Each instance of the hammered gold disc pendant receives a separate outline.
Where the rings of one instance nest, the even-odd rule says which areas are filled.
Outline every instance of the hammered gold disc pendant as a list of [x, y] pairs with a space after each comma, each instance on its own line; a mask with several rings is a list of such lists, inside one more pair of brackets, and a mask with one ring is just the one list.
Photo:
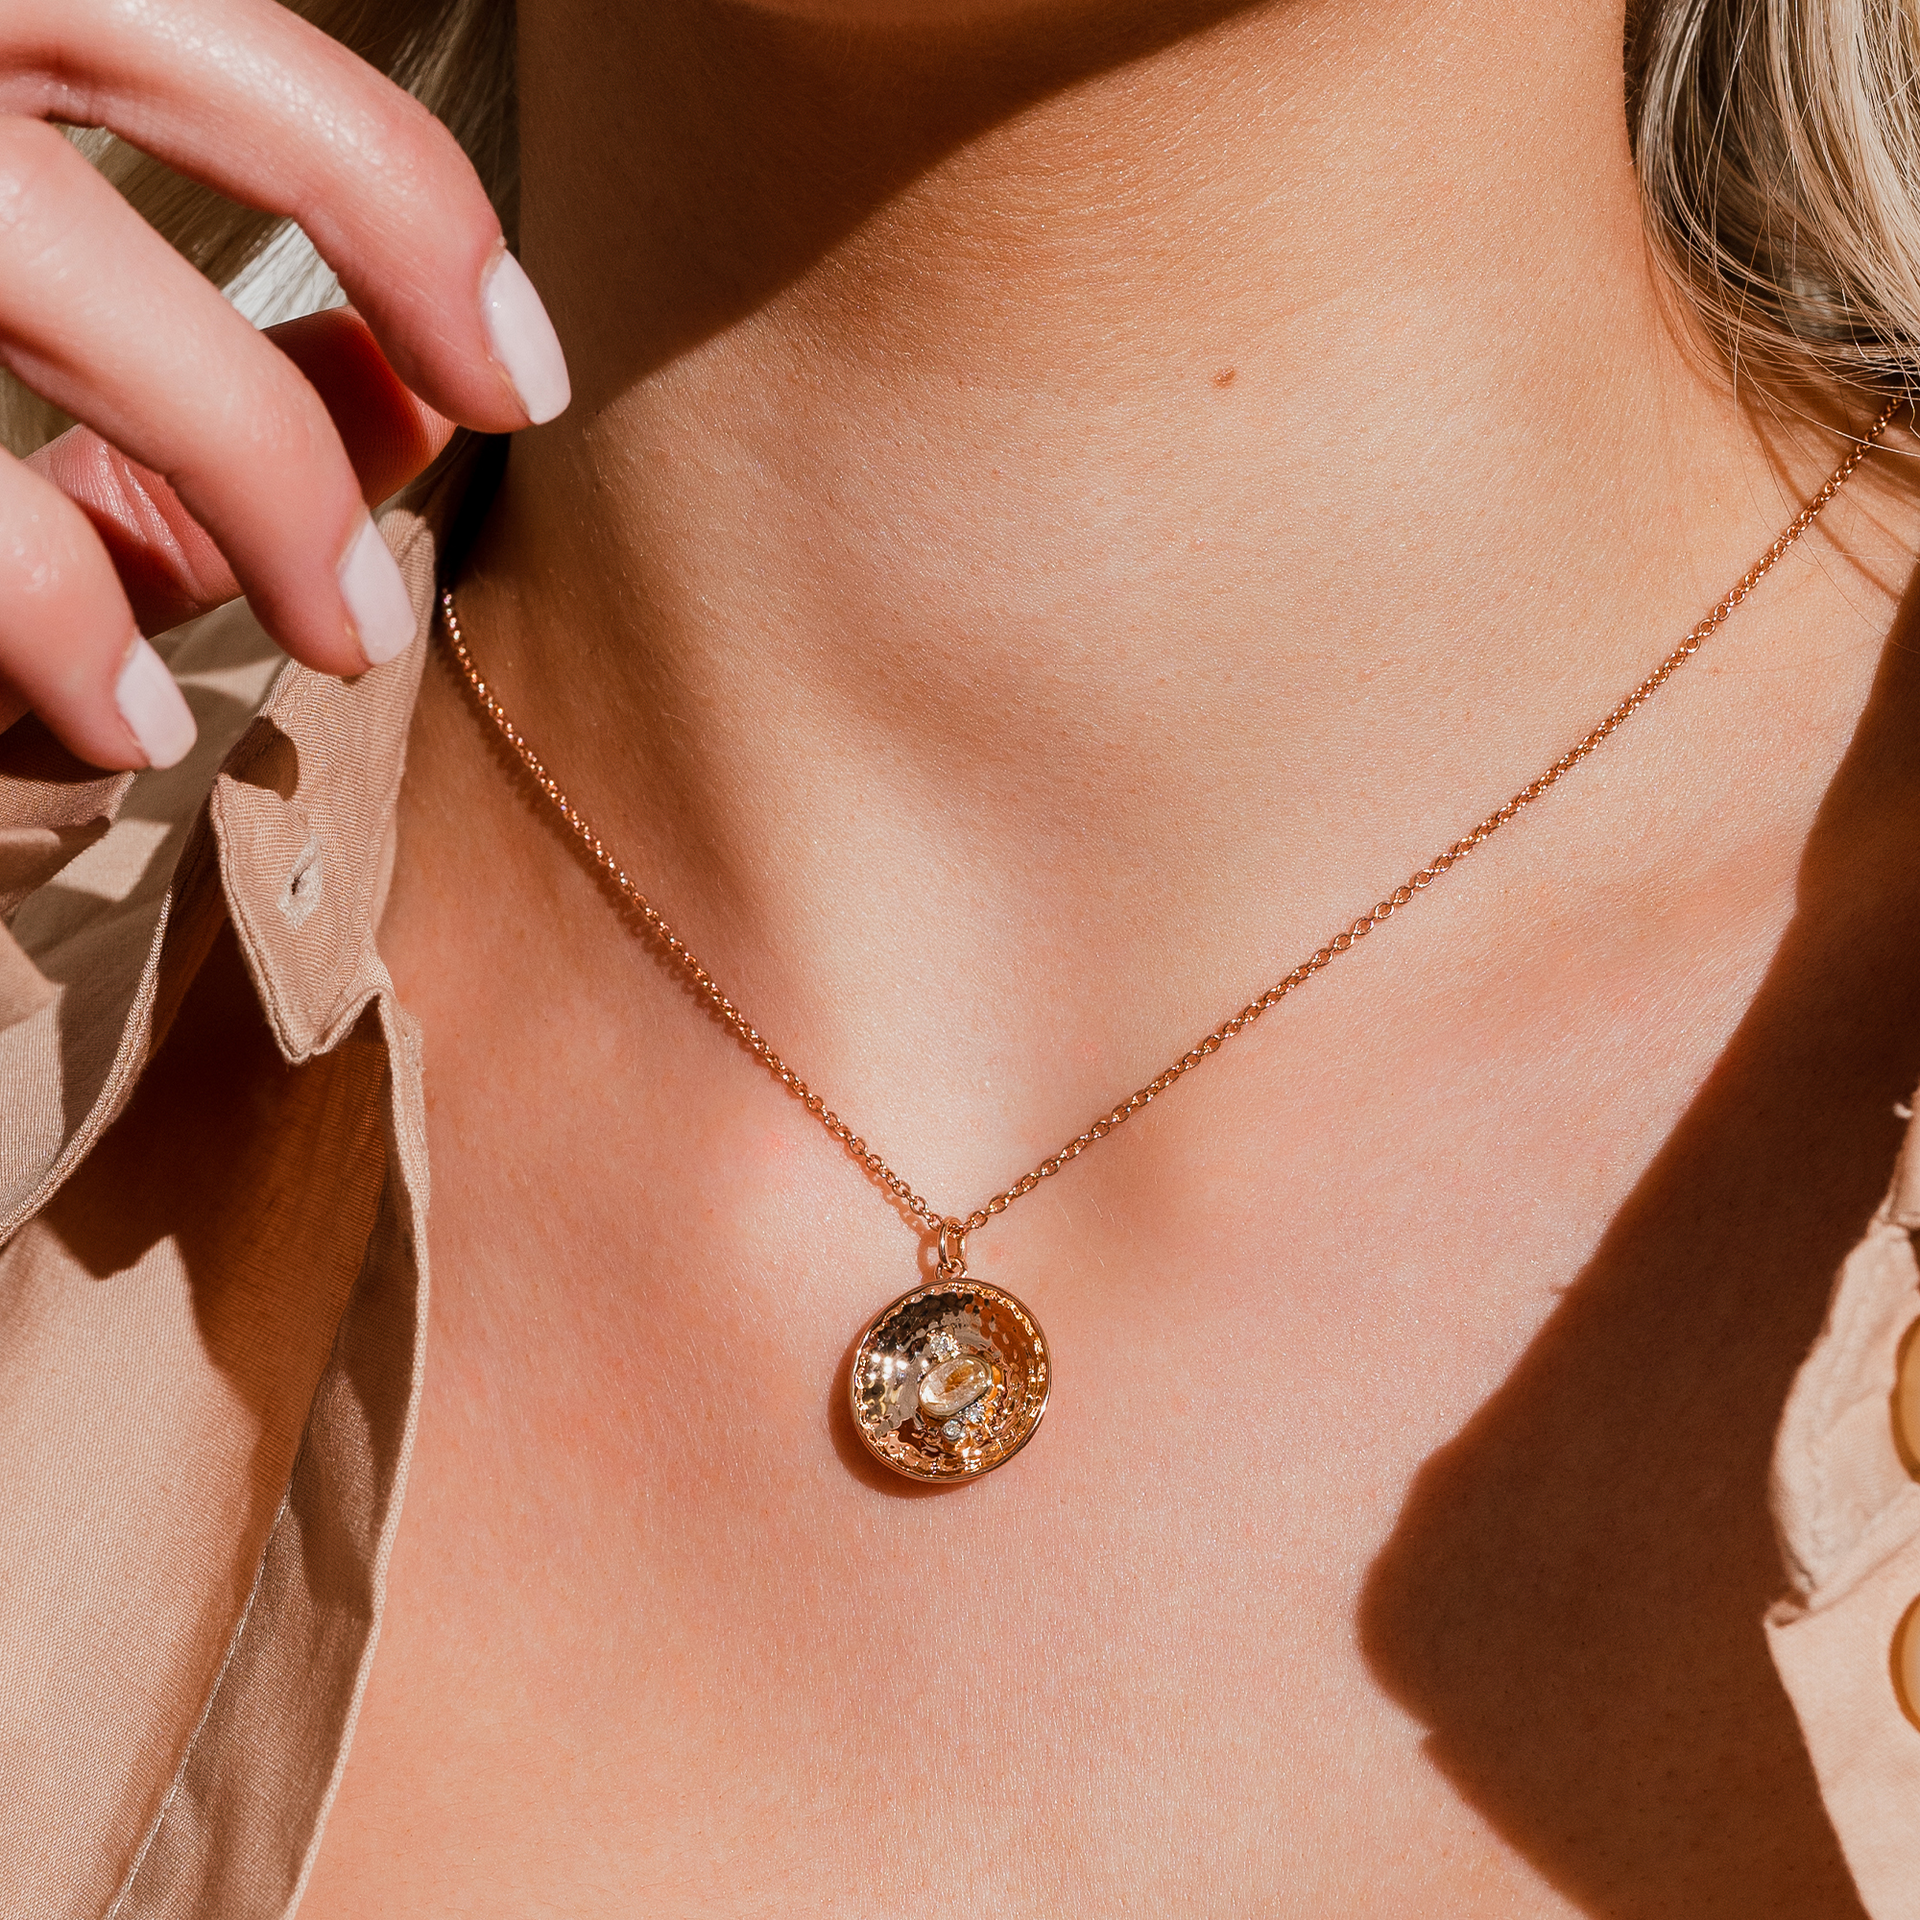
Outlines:
[[896, 1472], [922, 1482], [951, 1483], [979, 1477], [1010, 1460], [1031, 1437], [1047, 1409], [1051, 1367], [1045, 1338], [1030, 1312], [1011, 1294], [962, 1273], [943, 1277], [894, 1301], [867, 1326], [854, 1355], [849, 1383], [853, 1418], [864, 1443], [877, 1459]]

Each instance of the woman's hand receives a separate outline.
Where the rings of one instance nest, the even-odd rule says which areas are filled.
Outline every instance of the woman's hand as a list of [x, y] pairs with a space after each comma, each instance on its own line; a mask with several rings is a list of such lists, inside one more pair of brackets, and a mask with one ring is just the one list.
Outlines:
[[[334, 42], [268, 0], [11, 0], [0, 12], [0, 358], [28, 384], [87, 424], [24, 463], [0, 455], [0, 683], [0, 722], [31, 707], [76, 754], [107, 768], [172, 764], [192, 744], [192, 719], [166, 671], [143, 638], [243, 590], [268, 631], [292, 656], [321, 671], [348, 675], [393, 657], [413, 638], [414, 615], [366, 510], [430, 458], [455, 422], [498, 433], [554, 416], [568, 400], [564, 360], [536, 293], [508, 254], [484, 190], [453, 139], [425, 110]], [[260, 334], [141, 220], [47, 120], [102, 126], [234, 199], [299, 220], [357, 307]]]

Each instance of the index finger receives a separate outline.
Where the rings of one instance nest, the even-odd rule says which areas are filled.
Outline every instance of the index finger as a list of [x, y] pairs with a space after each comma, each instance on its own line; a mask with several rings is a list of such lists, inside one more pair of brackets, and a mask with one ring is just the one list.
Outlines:
[[570, 397], [564, 357], [537, 294], [504, 245], [498, 219], [472, 166], [445, 128], [408, 95], [318, 29], [267, 0], [63, 0], [58, 8], [0, 8], [0, 111], [106, 127], [176, 170], [242, 203], [296, 220], [337, 275], [401, 378], [444, 416], [500, 433], [554, 417]]
[[[137, 462], [83, 424], [73, 428], [31, 456], [26, 465], [58, 487], [84, 513], [108, 552], [142, 632], [162, 633], [234, 597], [241, 589], [220, 549], [163, 476]], [[337, 309], [278, 324], [267, 335], [315, 388], [333, 421], [369, 506], [385, 500], [427, 466], [451, 435], [451, 423], [430, 410], [400, 383], [353, 310]], [[0, 729], [18, 714], [19, 706], [0, 693]]]

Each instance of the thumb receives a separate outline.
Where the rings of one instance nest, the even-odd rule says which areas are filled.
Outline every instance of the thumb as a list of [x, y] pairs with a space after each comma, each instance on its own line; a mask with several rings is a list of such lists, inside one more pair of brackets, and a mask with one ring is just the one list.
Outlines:
[[[236, 596], [239, 588], [223, 556], [161, 475], [129, 459], [91, 430], [78, 426], [35, 453], [28, 463], [68, 494], [89, 518], [120, 575], [142, 633], [161, 633]], [[356, 312], [343, 308], [303, 317], [268, 330], [268, 335], [322, 397], [371, 505], [388, 497], [427, 465], [451, 437], [453, 425], [405, 388]]]

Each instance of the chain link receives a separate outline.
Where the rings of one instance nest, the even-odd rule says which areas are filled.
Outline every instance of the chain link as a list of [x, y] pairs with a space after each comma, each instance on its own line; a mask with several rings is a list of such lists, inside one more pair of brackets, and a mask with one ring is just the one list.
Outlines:
[[942, 1259], [951, 1240], [964, 1263], [964, 1239], [1110, 1134], [1365, 937], [1562, 780], [1647, 702], [1731, 615], [1810, 527], [1866, 457], [1890, 424], [1898, 403], [1890, 403], [1829, 478], [1729, 591], [1668, 655], [1589, 732], [1543, 772], [1278, 981], [1206, 1034], [1168, 1067], [1003, 1190], [965, 1216], [944, 1215], [922, 1197], [796, 1073], [740, 1010], [621, 865], [590, 822], [570, 800], [481, 675], [463, 634], [450, 588], [441, 593], [443, 624], [451, 651], [479, 704], [542, 794], [551, 803], [600, 870], [635, 910], [648, 932], [729, 1030], [917, 1224], [941, 1239]]

